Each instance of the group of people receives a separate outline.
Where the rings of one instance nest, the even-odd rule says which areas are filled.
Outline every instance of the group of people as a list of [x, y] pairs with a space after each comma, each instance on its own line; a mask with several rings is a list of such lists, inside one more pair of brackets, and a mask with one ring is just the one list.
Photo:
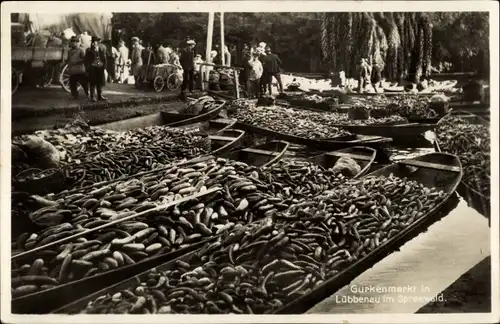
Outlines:
[[249, 98], [254, 98], [261, 97], [267, 93], [272, 94], [272, 84], [273, 78], [277, 80], [280, 94], [283, 93], [283, 86], [281, 77], [282, 67], [282, 63], [280, 59], [276, 54], [272, 53], [271, 48], [262, 42], [257, 47], [251, 47], [247, 44], [245, 44], [243, 51], [244, 68], [241, 76], [242, 78], [242, 84], [246, 86], [247, 93]]
[[108, 73], [108, 82], [124, 83], [128, 81], [129, 76], [132, 75], [137, 78], [143, 65], [148, 62], [148, 58], [151, 56], [152, 50], [149, 44], [145, 47], [143, 45], [141, 40], [137, 37], [131, 37], [132, 48], [131, 50], [126, 46], [124, 41], [120, 40], [117, 48], [113, 47], [110, 40], [105, 43], [108, 62], [106, 69]]
[[92, 36], [90, 47], [84, 49], [80, 44], [80, 39], [74, 35], [71, 39], [71, 47], [68, 54], [68, 72], [70, 76], [70, 86], [71, 94], [74, 99], [78, 99], [78, 83], [82, 86], [85, 94], [92, 102], [106, 100], [102, 93], [102, 89], [105, 83], [105, 70], [107, 63], [106, 47], [101, 43], [101, 39], [96, 36]]
[[[182, 82], [181, 91], [184, 95], [186, 91], [193, 92], [196, 81], [200, 76], [200, 64], [205, 62], [200, 54], [195, 53], [195, 40], [188, 40], [184, 48], [175, 50], [167, 44], [159, 44], [154, 50], [149, 43], [144, 47], [141, 40], [137, 37], [131, 37], [132, 49], [128, 49], [124, 41], [120, 40], [117, 49], [108, 41], [101, 42], [100, 37], [92, 36], [89, 48], [82, 47], [80, 37], [71, 37], [71, 47], [68, 58], [68, 71], [70, 75], [70, 86], [72, 98], [78, 99], [78, 83], [82, 86], [85, 93], [92, 101], [107, 100], [102, 94], [102, 90], [106, 82], [112, 82], [125, 83], [130, 74], [137, 80], [141, 74], [141, 69], [143, 65], [169, 64], [177, 68], [182, 74]], [[283, 86], [281, 77], [282, 63], [279, 57], [270, 50], [272, 49], [263, 42], [257, 46], [251, 47], [247, 44], [244, 49], [244, 64], [241, 76], [241, 83], [246, 89], [249, 98], [261, 97], [267, 93], [272, 94], [273, 77], [278, 83], [279, 92], [283, 94]], [[221, 65], [221, 55], [225, 57], [225, 66], [231, 66], [231, 56], [226, 48], [218, 53], [218, 46], [210, 55], [207, 62]], [[105, 75], [107, 71], [107, 80]]]
[[138, 39], [132, 39], [133, 47], [132, 52], [129, 59], [129, 50], [125, 45], [124, 41], [120, 41], [118, 48], [112, 47], [110, 41], [101, 42], [101, 38], [97, 36], [92, 36], [90, 42], [90, 46], [85, 46], [82, 42], [82, 37], [73, 36], [70, 40], [70, 49], [68, 53], [68, 72], [70, 76], [69, 81], [71, 94], [74, 99], [78, 99], [78, 85], [81, 85], [85, 94], [91, 101], [106, 100], [102, 93], [104, 85], [108, 82], [125, 82], [129, 74], [129, 67], [131, 67], [133, 73], [141, 66], [140, 60], [136, 57], [142, 52]]

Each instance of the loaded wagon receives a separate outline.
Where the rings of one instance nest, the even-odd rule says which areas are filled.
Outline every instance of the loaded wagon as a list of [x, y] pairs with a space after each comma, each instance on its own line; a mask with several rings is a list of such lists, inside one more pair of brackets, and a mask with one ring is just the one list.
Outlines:
[[[89, 33], [100, 37], [104, 40], [111, 40], [111, 14], [96, 14], [84, 13], [63, 15], [47, 14], [20, 14], [18, 21], [11, 23], [12, 45], [11, 53], [12, 69], [12, 93], [15, 93], [25, 76], [31, 77], [36, 76], [39, 87], [47, 87], [56, 80], [66, 92], [70, 92], [69, 83], [69, 75], [67, 71], [67, 62], [69, 47], [65, 44], [71, 35]], [[25, 30], [29, 30], [34, 40], [50, 37], [50, 35], [64, 35], [65, 40], [56, 37], [60, 43], [52, 47], [44, 42], [26, 42]], [[82, 44], [85, 49], [87, 44]]]

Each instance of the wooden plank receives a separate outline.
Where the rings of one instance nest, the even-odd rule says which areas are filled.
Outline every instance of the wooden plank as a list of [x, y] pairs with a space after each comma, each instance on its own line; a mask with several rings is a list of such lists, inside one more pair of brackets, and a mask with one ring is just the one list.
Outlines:
[[241, 151], [243, 151], [249, 153], [253, 153], [263, 155], [274, 156], [278, 154], [278, 153], [273, 151], [269, 151], [253, 148], [246, 148]]
[[452, 166], [434, 163], [422, 161], [414, 160], [407, 160], [398, 162], [400, 164], [411, 166], [426, 168], [440, 170], [452, 172], [460, 172], [460, 168], [456, 166]]
[[370, 161], [372, 160], [372, 156], [366, 156], [357, 154], [341, 152], [330, 152], [325, 154], [332, 156], [344, 157], [348, 157], [359, 160]]

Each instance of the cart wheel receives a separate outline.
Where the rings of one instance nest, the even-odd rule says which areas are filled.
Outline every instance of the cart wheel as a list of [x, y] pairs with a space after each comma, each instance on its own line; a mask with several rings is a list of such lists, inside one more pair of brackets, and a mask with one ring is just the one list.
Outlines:
[[167, 88], [172, 91], [177, 90], [179, 87], [181, 82], [180, 81], [176, 74], [170, 74], [167, 79]]
[[11, 90], [11, 94], [14, 94], [17, 90], [19, 86], [19, 74], [15, 71], [13, 69], [12, 74], [12, 82], [11, 86], [12, 86]]
[[[62, 70], [60, 74], [59, 81], [62, 87], [65, 91], [69, 93], [71, 92], [69, 82], [70, 76], [68, 72], [68, 65], [66, 64]], [[79, 83], [78, 85], [78, 90], [82, 89], [81, 88], [81, 86]]]
[[162, 91], [165, 85], [165, 81], [164, 81], [163, 77], [159, 76], [156, 76], [153, 81], [153, 87], [156, 92], [158, 92]]

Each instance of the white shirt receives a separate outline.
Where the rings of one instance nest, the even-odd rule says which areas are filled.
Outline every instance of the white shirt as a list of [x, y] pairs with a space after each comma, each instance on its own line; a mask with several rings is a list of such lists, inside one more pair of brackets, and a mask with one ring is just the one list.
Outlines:
[[119, 65], [125, 65], [129, 59], [129, 50], [126, 46], [122, 45], [124, 46], [119, 47], [118, 51], [119, 53]]

